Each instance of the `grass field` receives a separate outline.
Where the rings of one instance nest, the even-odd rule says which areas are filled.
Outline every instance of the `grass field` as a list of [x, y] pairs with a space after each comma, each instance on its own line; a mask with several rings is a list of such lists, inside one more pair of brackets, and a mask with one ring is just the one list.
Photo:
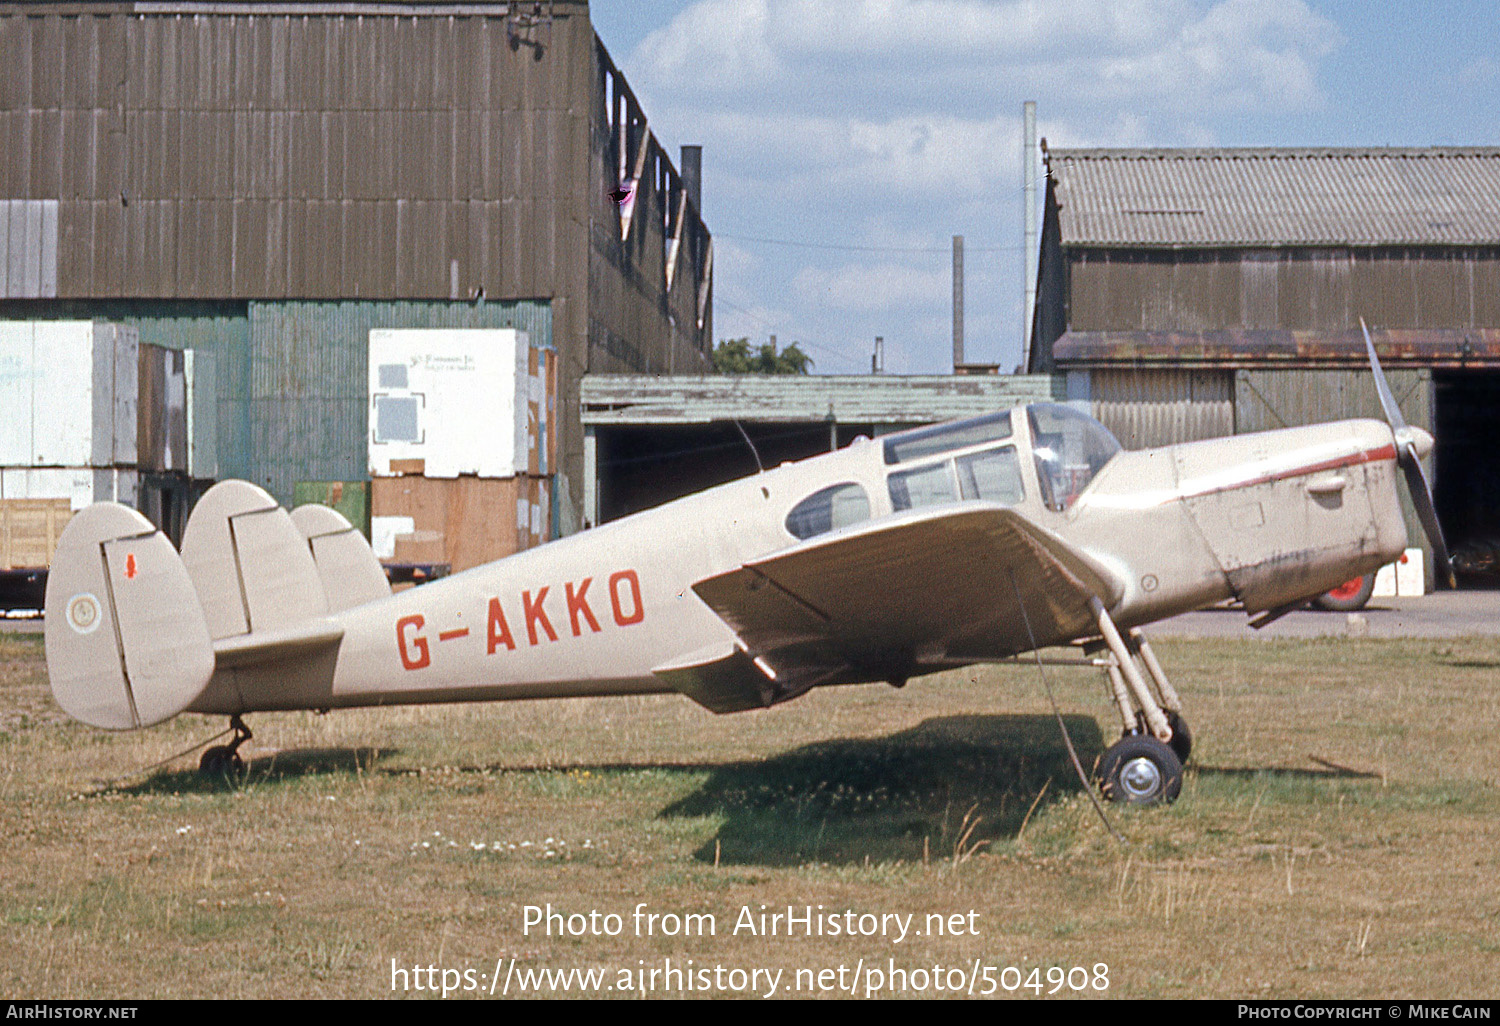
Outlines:
[[[203, 781], [191, 756], [106, 788], [97, 783], [149, 766], [224, 726], [191, 716], [139, 734], [108, 734], [69, 723], [50, 701], [39, 637], [0, 635], [0, 913], [4, 919], [0, 985], [8, 997], [381, 997], [397, 991], [424, 997], [444, 981], [487, 993], [494, 972], [599, 968], [616, 993], [652, 967], [719, 971], [675, 981], [734, 988], [732, 969], [779, 972], [778, 997], [842, 983], [858, 991], [906, 968], [907, 997], [976, 979], [976, 991], [1088, 981], [1083, 994], [1140, 997], [1500, 997], [1500, 641], [1160, 641], [1157, 648], [1184, 697], [1197, 744], [1179, 803], [1165, 810], [1108, 810], [1126, 843], [1111, 840], [1073, 775], [1036, 668], [998, 667], [917, 680], [900, 692], [883, 686], [825, 690], [769, 712], [718, 718], [673, 697], [256, 716], [246, 780]], [[1052, 668], [1048, 675], [1086, 765], [1119, 732], [1094, 672]], [[616, 936], [558, 936], [568, 922], [524, 930], [527, 905], [618, 917]], [[765, 936], [733, 927], [764, 911], [813, 908], [826, 935]], [[912, 916], [908, 936], [827, 936], [828, 913], [859, 928], [861, 915]], [[770, 989], [765, 975], [744, 981], [746, 994]]]

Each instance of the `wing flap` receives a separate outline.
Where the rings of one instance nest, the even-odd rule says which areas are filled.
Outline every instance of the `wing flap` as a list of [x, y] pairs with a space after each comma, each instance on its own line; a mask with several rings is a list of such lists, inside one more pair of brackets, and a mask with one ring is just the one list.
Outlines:
[[1079, 550], [1009, 507], [965, 505], [903, 514], [825, 536], [694, 584], [694, 590], [736, 633], [752, 654], [762, 655], [781, 673], [777, 652], [819, 645], [826, 664], [830, 656], [873, 675], [908, 663], [917, 668], [1006, 656], [1029, 649], [1033, 633], [1039, 646], [1071, 639], [1091, 631], [1090, 596], [1113, 606], [1124, 590], [1111, 573]]
[[670, 664], [655, 668], [652, 672], [676, 690], [716, 713], [728, 713], [767, 707], [799, 695], [836, 675], [843, 667], [822, 667], [809, 662], [786, 666], [784, 672], [778, 672], [740, 646], [727, 641], [722, 644], [698, 651]]

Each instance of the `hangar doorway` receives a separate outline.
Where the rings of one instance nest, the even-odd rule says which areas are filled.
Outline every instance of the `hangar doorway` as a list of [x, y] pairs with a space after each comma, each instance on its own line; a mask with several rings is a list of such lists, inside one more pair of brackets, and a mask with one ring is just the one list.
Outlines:
[[1435, 371], [1435, 506], [1451, 552], [1460, 587], [1500, 587], [1500, 371]]
[[744, 436], [734, 422], [684, 426], [616, 427], [598, 430], [599, 522], [608, 522], [757, 472], [757, 463], [745, 436], [752, 442], [762, 465], [767, 469], [843, 447], [859, 435], [872, 435], [872, 426], [817, 423], [744, 423]]

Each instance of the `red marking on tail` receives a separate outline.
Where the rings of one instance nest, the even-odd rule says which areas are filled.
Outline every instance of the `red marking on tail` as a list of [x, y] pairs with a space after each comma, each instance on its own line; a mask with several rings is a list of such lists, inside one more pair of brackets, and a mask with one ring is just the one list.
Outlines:
[[137, 565], [135, 557], [133, 553], [129, 553], [127, 556], [125, 571], [125, 576], [129, 579], [133, 579], [137, 573]]

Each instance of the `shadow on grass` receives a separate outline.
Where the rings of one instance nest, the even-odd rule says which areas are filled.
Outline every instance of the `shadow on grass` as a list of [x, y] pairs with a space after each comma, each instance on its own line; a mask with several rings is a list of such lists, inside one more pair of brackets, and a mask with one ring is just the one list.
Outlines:
[[[779, 865], [952, 858], [957, 848], [1014, 837], [1040, 794], [1038, 810], [1065, 795], [1081, 788], [1053, 716], [1000, 715], [937, 718], [885, 738], [822, 741], [762, 761], [719, 764], [696, 792], [664, 809], [663, 816], [721, 816], [726, 820], [717, 835], [694, 853], [699, 860], [734, 864]], [[1096, 720], [1075, 714], [1064, 718], [1086, 772], [1105, 746]]]
[[351, 748], [336, 747], [289, 750], [247, 760], [244, 773], [212, 775], [201, 773], [195, 768], [157, 773], [137, 783], [111, 789], [124, 794], [213, 793], [236, 790], [247, 785], [336, 773], [370, 772], [378, 760], [400, 753], [399, 749], [367, 747]]

